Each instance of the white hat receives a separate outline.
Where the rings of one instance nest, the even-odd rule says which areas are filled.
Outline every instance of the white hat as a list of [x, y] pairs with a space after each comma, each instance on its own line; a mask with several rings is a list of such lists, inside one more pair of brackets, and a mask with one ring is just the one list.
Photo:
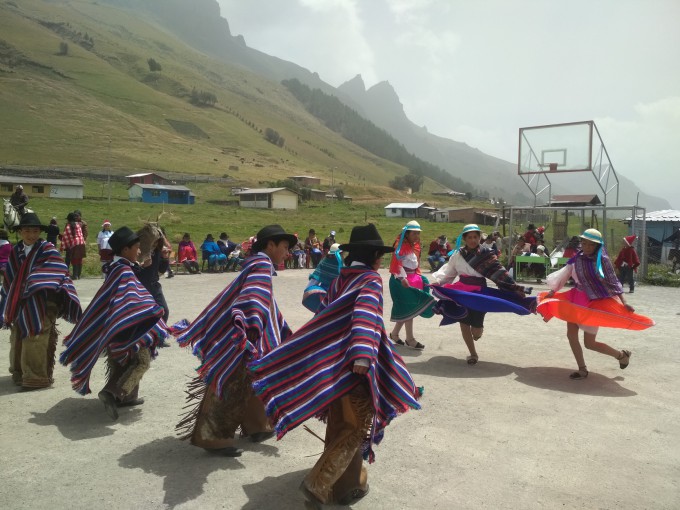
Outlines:
[[331, 229], [330, 234], [331, 236], [335, 236], [336, 235], [336, 231], [332, 230]]
[[408, 222], [404, 228], [405, 230], [416, 231], [422, 231], [420, 224], [417, 221], [413, 220]]
[[545, 252], [545, 247], [542, 245], [538, 245], [536, 249], [541, 251]]
[[339, 243], [335, 243], [331, 245], [329, 252], [332, 253], [337, 253], [339, 250], [340, 245]]

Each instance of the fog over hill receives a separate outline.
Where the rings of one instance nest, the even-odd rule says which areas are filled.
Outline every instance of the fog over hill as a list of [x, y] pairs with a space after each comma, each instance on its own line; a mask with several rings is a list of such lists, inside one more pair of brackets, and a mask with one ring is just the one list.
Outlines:
[[[417, 126], [407, 118], [397, 93], [388, 82], [380, 82], [367, 90], [360, 75], [335, 88], [326, 83], [314, 72], [295, 64], [248, 47], [244, 37], [231, 35], [228, 20], [222, 17], [217, 0], [104, 0], [109, 4], [137, 10], [188, 44], [203, 52], [228, 63], [237, 65], [275, 81], [294, 78], [309, 86], [334, 95], [378, 126], [386, 130], [415, 155], [438, 166], [488, 192], [490, 196], [501, 197], [512, 204], [531, 204], [531, 194], [516, 173], [516, 163], [492, 157], [465, 143], [444, 138], [429, 133], [425, 127]], [[639, 204], [653, 210], [671, 208], [665, 199], [641, 193], [637, 185], [620, 174], [619, 204], [635, 204], [639, 197]], [[553, 180], [553, 194], [590, 192], [602, 194], [592, 176], [584, 174]]]

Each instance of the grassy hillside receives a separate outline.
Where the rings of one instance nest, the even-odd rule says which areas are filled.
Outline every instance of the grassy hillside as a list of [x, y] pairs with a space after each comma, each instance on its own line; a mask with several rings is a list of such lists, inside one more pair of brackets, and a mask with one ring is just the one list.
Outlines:
[[[87, 1], [0, 1], [0, 137], [3, 141], [0, 164], [54, 167], [110, 167], [122, 173], [141, 169], [227, 176], [252, 185], [297, 174], [313, 174], [330, 181], [333, 168], [335, 181], [351, 196], [368, 199], [398, 198], [385, 184], [396, 174], [406, 173], [406, 169], [377, 157], [341, 138], [309, 115], [283, 87], [245, 71], [218, 62], [187, 47], [173, 37], [125, 11]], [[218, 101], [214, 108], [194, 106], [188, 102], [192, 88], [216, 94]], [[270, 126], [285, 138], [283, 149], [267, 142], [261, 132]], [[147, 63], [151, 57], [163, 66], [160, 72], [150, 73]], [[94, 43], [89, 49], [78, 45], [85, 33]], [[61, 42], [68, 43], [68, 55], [58, 55]], [[425, 191], [439, 187], [427, 182]]]

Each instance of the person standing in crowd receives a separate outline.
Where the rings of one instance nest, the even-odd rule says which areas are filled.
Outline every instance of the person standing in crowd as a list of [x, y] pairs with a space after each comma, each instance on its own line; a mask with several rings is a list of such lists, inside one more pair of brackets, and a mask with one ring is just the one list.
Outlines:
[[79, 223], [80, 225], [84, 240], [87, 241], [89, 232], [88, 229], [88, 223], [82, 218], [82, 214], [80, 210], [75, 210], [74, 213], [75, 221]]
[[431, 272], [434, 272], [440, 268], [441, 268], [448, 258], [448, 254], [451, 250], [451, 246], [448, 242], [446, 234], [442, 234], [436, 239], [431, 242], [428, 251], [428, 262], [431, 268]]
[[529, 251], [534, 252], [537, 245], [538, 245], [536, 228], [534, 224], [530, 223], [526, 231], [523, 236], [525, 243], [529, 245]]
[[[433, 316], [432, 307], [434, 300], [425, 289], [429, 281], [421, 275], [420, 264], [421, 247], [420, 242], [421, 227], [417, 221], [413, 220], [408, 222], [403, 228], [400, 235], [395, 242], [396, 247], [391, 259], [389, 288], [393, 303], [391, 315], [391, 321], [396, 322], [389, 335], [390, 339], [400, 345], [404, 345], [420, 351], [426, 347], [414, 338], [413, 325], [413, 319], [419, 315], [428, 318]], [[406, 337], [403, 341], [399, 336], [402, 326], [405, 326]]]
[[275, 426], [279, 439], [311, 417], [319, 417], [326, 422], [324, 452], [301, 483], [300, 489], [314, 509], [323, 504], [349, 505], [364, 497], [370, 491], [363, 460], [374, 461], [373, 445], [380, 442], [387, 426], [393, 418], [411, 409], [421, 409], [417, 400], [421, 393], [413, 381], [402, 359], [388, 340], [383, 321], [383, 293], [382, 278], [378, 272], [384, 254], [394, 250], [384, 244], [374, 224], [353, 227], [349, 242], [338, 247], [348, 253], [339, 277], [334, 280], [315, 317], [281, 345], [249, 365], [256, 380], [254, 386]]
[[191, 444], [217, 454], [234, 457], [243, 453], [234, 443], [234, 433], [240, 425], [242, 435], [247, 436], [254, 442], [261, 442], [273, 436], [273, 430], [265, 414], [263, 404], [253, 392], [251, 379], [245, 364], [270, 352], [290, 335], [291, 331], [280, 312], [273, 295], [273, 280], [274, 268], [281, 264], [296, 238], [278, 225], [269, 225], [259, 231], [251, 248], [253, 255], [246, 260], [239, 276], [218, 295], [177, 339], [181, 347], [191, 346], [201, 362], [197, 377], [190, 383], [187, 393], [189, 402], [199, 401], [197, 406], [184, 417], [177, 426], [183, 439], [189, 439]]
[[314, 271], [309, 277], [309, 282], [303, 293], [302, 304], [309, 310], [316, 313], [333, 280], [339, 276], [342, 266], [341, 252], [339, 249], [339, 244], [337, 242], [331, 246], [328, 256], [323, 258]]
[[194, 243], [191, 241], [189, 233], [184, 233], [183, 237], [178, 246], [178, 261], [183, 264], [187, 271], [192, 274], [201, 274], [200, 268], [197, 261], [197, 252]]
[[60, 357], [62, 365], [70, 365], [72, 387], [75, 391], [82, 395], [90, 393], [89, 381], [92, 369], [103, 352], [107, 354], [107, 382], [98, 396], [110, 418], [117, 421], [119, 415], [118, 408], [144, 404], [144, 399], [138, 397], [139, 385], [144, 374], [150, 367], [151, 360], [156, 354], [156, 349], [168, 335], [168, 329], [163, 319], [164, 310], [138, 280], [137, 275], [140, 269], [136, 261], [140, 254], [140, 237], [128, 227], [124, 226], [116, 230], [108, 240], [114, 255], [113, 261], [104, 266], [105, 280], [81, 318], [64, 342], [65, 348]]
[[8, 238], [8, 232], [4, 229], [0, 229], [0, 283], [1, 283], [7, 263], [9, 259], [12, 249], [12, 245]]
[[109, 244], [109, 239], [113, 233], [111, 229], [111, 224], [109, 220], [105, 220], [102, 225], [102, 230], [98, 233], [97, 242], [99, 250], [100, 262], [102, 267], [113, 260], [113, 251]]
[[305, 241], [305, 249], [309, 256], [313, 269], [317, 266], [322, 257], [322, 246], [316, 234], [314, 229], [310, 229], [307, 237]]
[[0, 326], [10, 327], [10, 370], [13, 382], [24, 390], [31, 390], [48, 387], [53, 384], [53, 373], [58, 336], [56, 325], [57, 317], [74, 323], [80, 319], [82, 311], [76, 291], [68, 274], [68, 269], [56, 248], [50, 243], [40, 239], [40, 232], [46, 230], [35, 213], [25, 213], [16, 229], [21, 239], [12, 249], [4, 272], [5, 276], [0, 293]]
[[52, 217], [50, 223], [47, 227], [46, 236], [46, 241], [51, 242], [56, 248], [58, 240], [60, 236], [60, 231], [58, 226], [56, 217]]
[[622, 285], [628, 284], [630, 293], [634, 293], [635, 281], [634, 276], [640, 264], [640, 261], [634, 245], [637, 238], [634, 234], [623, 238], [624, 244], [617, 257], [614, 264], [619, 273], [619, 279]]
[[15, 191], [10, 197], [10, 202], [12, 206], [14, 206], [20, 216], [22, 216], [26, 213], [25, 209], [28, 204], [29, 200], [28, 196], [24, 193], [22, 185], [18, 185], [15, 190]]
[[[581, 251], [576, 255], [561, 269], [549, 275], [547, 281], [550, 291], [539, 296], [540, 301], [537, 310], [547, 323], [553, 316], [567, 321], [567, 337], [578, 369], [569, 376], [573, 381], [588, 378], [588, 372], [579, 338], [579, 330], [584, 332], [584, 344], [586, 348], [615, 358], [619, 363], [620, 368], [624, 369], [629, 365], [632, 353], [626, 349], [618, 350], [596, 340], [600, 326], [639, 330], [655, 325], [653, 320], [634, 313], [634, 308], [625, 302], [622, 286], [616, 276], [614, 268], [604, 246], [604, 240], [600, 231], [590, 228], [581, 233]], [[577, 286], [569, 291], [556, 294], [567, 282], [572, 277]]]
[[[165, 245], [165, 238], [161, 237], [156, 242], [151, 251], [150, 256], [144, 260], [138, 273], [138, 278], [140, 282], [152, 296], [157, 304], [163, 308], [164, 312], [162, 318], [167, 325], [169, 314], [169, 307], [165, 298], [160, 280], [160, 275], [165, 273], [169, 267], [169, 254]], [[171, 345], [164, 340], [159, 343], [158, 347], [168, 347]]]
[[580, 240], [579, 236], [572, 236], [565, 249], [562, 256], [565, 258], [570, 258], [574, 256], [579, 252], [580, 248]]
[[69, 213], [67, 217], [67, 223], [64, 229], [61, 241], [61, 250], [66, 252], [66, 256], [72, 267], [72, 276], [73, 280], [79, 280], [82, 272], [82, 262], [86, 252], [86, 248], [85, 239], [82, 232], [81, 223], [76, 221], [76, 217], [74, 213]]
[[[524, 315], [535, 311], [536, 303], [535, 298], [527, 298], [526, 294], [530, 293], [531, 289], [517, 285], [489, 247], [480, 244], [481, 231], [476, 224], [470, 224], [465, 226], [457, 239], [455, 252], [440, 270], [432, 274], [432, 278], [442, 289], [433, 288], [433, 292], [439, 297], [451, 300], [461, 312], [458, 316], [452, 316], [442, 324], [459, 322], [462, 337], [470, 353], [466, 362], [471, 365], [477, 364], [479, 357], [474, 343], [481, 338], [484, 330], [484, 321], [487, 311], [508, 311]], [[492, 280], [497, 285], [498, 290], [487, 288], [486, 279]], [[506, 309], [498, 310], [499, 302]], [[439, 301], [438, 307], [448, 305]]]

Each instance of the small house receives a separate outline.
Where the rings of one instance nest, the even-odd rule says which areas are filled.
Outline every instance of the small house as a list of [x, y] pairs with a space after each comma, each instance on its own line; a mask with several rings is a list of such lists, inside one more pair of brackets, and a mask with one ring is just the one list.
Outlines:
[[133, 184], [129, 189], [129, 200], [137, 202], [152, 203], [179, 204], [184, 204], [189, 205], [195, 203], [195, 196], [188, 187], [177, 185], [140, 184]]
[[26, 194], [30, 198], [52, 198], [75, 199], [83, 199], [83, 184], [81, 180], [77, 179], [56, 179], [34, 178], [19, 176], [0, 176], [0, 196], [10, 197], [18, 185], [22, 185]]
[[425, 203], [391, 203], [384, 207], [386, 213], [386, 217], [391, 218], [426, 218], [436, 209]]
[[301, 175], [299, 176], [293, 176], [287, 177], [302, 187], [306, 187], [319, 186], [321, 183], [321, 178], [310, 176]]
[[287, 188], [257, 188], [244, 191], [238, 194], [239, 200], [239, 205], [242, 207], [268, 209], [285, 209], [296, 210], [298, 206], [299, 194], [296, 192]]
[[132, 186], [134, 184], [158, 184], [162, 185], [171, 184], [173, 183], [171, 181], [157, 174], [153, 173], [139, 173], [126, 176], [129, 181], [129, 186]]

